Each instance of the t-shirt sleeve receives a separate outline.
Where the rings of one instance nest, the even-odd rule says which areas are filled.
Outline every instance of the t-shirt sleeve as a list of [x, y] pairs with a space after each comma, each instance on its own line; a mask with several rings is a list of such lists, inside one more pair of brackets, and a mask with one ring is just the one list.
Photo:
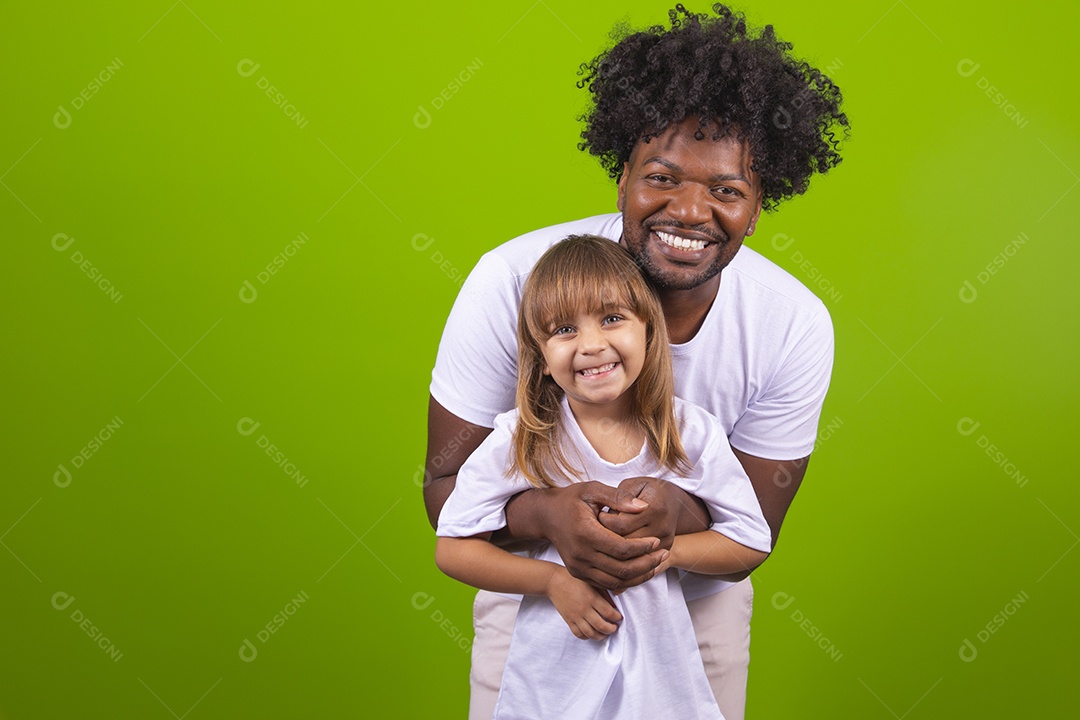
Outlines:
[[816, 311], [800, 321], [802, 332], [795, 335], [761, 395], [753, 400], [734, 426], [730, 438], [730, 445], [749, 454], [772, 460], [792, 460], [810, 455], [814, 448], [822, 407], [829, 385], [833, 363], [834, 343], [832, 323], [825, 305], [819, 305]]
[[492, 428], [495, 416], [513, 408], [516, 387], [517, 363], [516, 329], [520, 292], [517, 279], [504, 261], [492, 252], [482, 256], [464, 284], [453, 306], [442, 335], [432, 376], [430, 391], [435, 400], [447, 410], [469, 423]]
[[770, 552], [772, 543], [770, 529], [763, 515], [754, 489], [743, 467], [733, 453], [721, 426], [716, 419], [702, 412], [694, 420], [696, 427], [686, 434], [702, 438], [703, 451], [693, 460], [694, 468], [689, 478], [674, 481], [706, 504], [712, 519], [710, 529], [746, 546], [764, 552]]
[[454, 537], [469, 537], [480, 533], [498, 531], [506, 525], [505, 505], [512, 496], [530, 487], [527, 481], [519, 475], [508, 476], [507, 471], [510, 465], [512, 433], [517, 414], [515, 410], [495, 418], [495, 428], [459, 469], [454, 489], [442, 508], [436, 532], [437, 536]]

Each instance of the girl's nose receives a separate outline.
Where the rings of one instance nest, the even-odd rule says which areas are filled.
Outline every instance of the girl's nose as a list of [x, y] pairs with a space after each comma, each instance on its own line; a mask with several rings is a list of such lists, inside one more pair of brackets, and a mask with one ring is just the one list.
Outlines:
[[581, 338], [580, 351], [585, 354], [592, 354], [604, 350], [607, 346], [607, 341], [600, 327], [594, 327], [590, 326], [581, 330], [580, 340]]

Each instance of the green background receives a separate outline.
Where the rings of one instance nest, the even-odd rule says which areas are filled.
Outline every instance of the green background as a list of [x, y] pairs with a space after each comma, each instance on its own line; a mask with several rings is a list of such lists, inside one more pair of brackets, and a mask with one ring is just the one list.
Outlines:
[[[487, 9], [408, 3], [363, 10], [316, 2], [223, 7], [200, 0], [95, 5], [7, 3], [0, 11], [0, 58], [5, 66], [0, 166], [4, 482], [0, 486], [0, 718], [465, 717], [471, 592], [437, 573], [416, 474], [424, 453], [427, 386], [440, 332], [462, 277], [487, 248], [534, 228], [614, 209], [615, 189], [594, 160], [575, 149], [585, 94], [575, 88], [577, 65], [601, 50], [614, 23], [653, 24], [666, 20], [664, 2], [512, 0]], [[818, 291], [835, 319], [837, 359], [819, 445], [774, 557], [757, 573], [749, 718], [1063, 717], [1078, 705], [1076, 584], [1080, 517], [1071, 453], [1080, 385], [1075, 381], [1080, 143], [1074, 57], [1078, 7], [880, 0], [848, 8], [777, 0], [743, 5], [754, 24], [768, 23], [841, 86], [854, 130], [841, 166], [762, 222], [751, 244]]]

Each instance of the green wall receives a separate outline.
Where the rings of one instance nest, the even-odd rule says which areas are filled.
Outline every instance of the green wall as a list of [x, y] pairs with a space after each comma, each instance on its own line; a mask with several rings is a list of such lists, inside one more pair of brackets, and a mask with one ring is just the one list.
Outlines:
[[[427, 386], [441, 327], [462, 279], [484, 250], [529, 229], [614, 209], [615, 189], [593, 159], [575, 149], [585, 94], [575, 88], [577, 65], [601, 50], [614, 23], [653, 24], [666, 19], [664, 2], [512, 0], [484, 10], [418, 2], [361, 11], [340, 3], [161, 3], [7, 4], [0, 10], [3, 128], [0, 139], [4, 482], [0, 486], [0, 718], [464, 718], [472, 593], [437, 572], [415, 472], [423, 458]], [[1078, 492], [1070, 459], [1080, 387], [1077, 383], [1080, 139], [1074, 53], [1078, 8], [884, 0], [852, 6], [773, 0], [743, 6], [754, 23], [768, 22], [841, 85], [854, 130], [842, 166], [760, 224], [751, 244], [813, 287], [832, 311], [838, 354], [818, 448], [775, 555], [757, 574], [750, 718], [1064, 717], [1076, 704]]]

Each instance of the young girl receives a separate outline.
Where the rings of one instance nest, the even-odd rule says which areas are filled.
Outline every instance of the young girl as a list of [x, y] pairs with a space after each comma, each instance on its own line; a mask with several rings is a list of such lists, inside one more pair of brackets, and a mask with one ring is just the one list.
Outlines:
[[[517, 408], [496, 418], [494, 430], [460, 469], [454, 490], [442, 510], [437, 531], [436, 563], [449, 576], [483, 590], [523, 594], [494, 717], [500, 720], [527, 718], [591, 719], [722, 718], [707, 681], [677, 570], [723, 575], [755, 567], [766, 557], [772, 540], [752, 487], [716, 419], [700, 408], [675, 398], [667, 336], [661, 306], [629, 254], [618, 244], [604, 238], [581, 236], [560, 241], [541, 257], [524, 286], [519, 315]], [[508, 552], [488, 542], [492, 532], [505, 526], [505, 504], [512, 496], [531, 487], [552, 487], [577, 481], [598, 481], [614, 486], [627, 477], [656, 476], [675, 483], [708, 504], [714, 523], [710, 531], [676, 537], [662, 570], [652, 579], [613, 597], [569, 574], [550, 545], [526, 557]]]

